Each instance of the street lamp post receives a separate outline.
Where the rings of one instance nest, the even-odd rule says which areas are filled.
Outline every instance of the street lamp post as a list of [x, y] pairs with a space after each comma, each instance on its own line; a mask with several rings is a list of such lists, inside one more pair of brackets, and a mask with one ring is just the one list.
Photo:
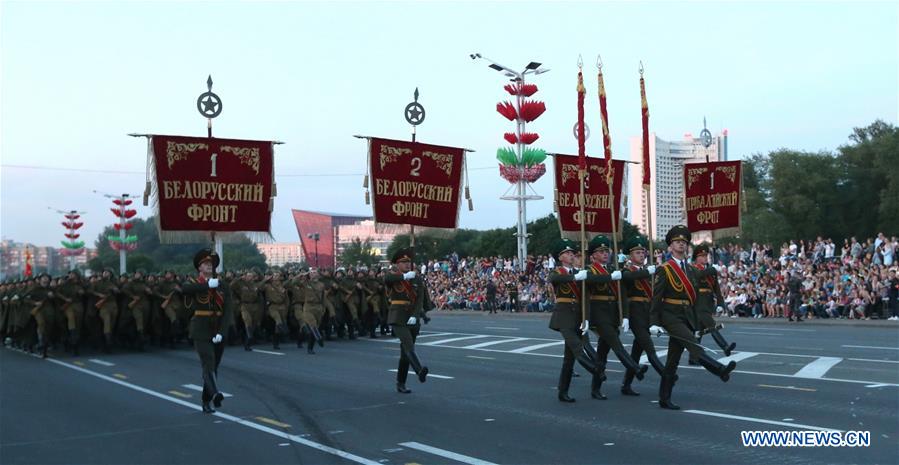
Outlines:
[[318, 268], [319, 266], [318, 250], [317, 246], [318, 242], [320, 239], [320, 234], [316, 232], [317, 233], [309, 233], [307, 234], [307, 238], [312, 239], [314, 242], [315, 263], [315, 267]]
[[[531, 200], [539, 200], [544, 198], [538, 195], [527, 195], [527, 181], [522, 175], [516, 183], [516, 195], [510, 196], [501, 196], [502, 200], [515, 200], [517, 204], [517, 253], [519, 269], [523, 270], [527, 259], [527, 224], [526, 201]], [[522, 86], [525, 84], [525, 77], [529, 74], [538, 75], [550, 71], [545, 68], [540, 68], [541, 63], [531, 62], [520, 72], [497, 63], [479, 53], [474, 53], [469, 55], [472, 60], [482, 59], [490, 63], [488, 67], [502, 73], [512, 81]], [[522, 153], [525, 145], [522, 141], [521, 136], [526, 131], [524, 119], [520, 119], [516, 124], [516, 135], [518, 140], [516, 144], [516, 157], [520, 164], [522, 160]], [[516, 109], [520, 109], [525, 97], [519, 93], [516, 99]]]

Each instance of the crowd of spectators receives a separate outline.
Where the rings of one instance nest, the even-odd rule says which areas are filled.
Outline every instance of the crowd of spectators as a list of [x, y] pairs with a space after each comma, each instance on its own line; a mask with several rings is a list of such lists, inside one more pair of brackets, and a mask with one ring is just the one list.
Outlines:
[[[899, 320], [899, 240], [896, 236], [888, 237], [881, 233], [877, 237], [859, 241], [854, 238], [846, 239], [840, 248], [832, 239], [819, 238], [809, 241], [791, 241], [775, 248], [767, 244], [754, 244], [747, 248], [736, 245], [716, 245], [712, 247], [710, 261], [719, 266], [719, 281], [725, 301], [720, 310], [719, 317], [785, 318], [791, 320], [826, 318], [868, 319], [873, 318]], [[421, 265], [421, 273], [426, 274], [433, 301], [437, 309], [528, 312], [551, 311], [554, 303], [552, 288], [546, 281], [548, 271], [556, 265], [551, 256], [529, 257], [524, 267], [520, 267], [516, 258], [494, 257], [479, 258], [461, 257], [454, 254], [442, 260], [434, 260]], [[665, 250], [658, 250], [655, 259], [657, 264], [668, 258]]]

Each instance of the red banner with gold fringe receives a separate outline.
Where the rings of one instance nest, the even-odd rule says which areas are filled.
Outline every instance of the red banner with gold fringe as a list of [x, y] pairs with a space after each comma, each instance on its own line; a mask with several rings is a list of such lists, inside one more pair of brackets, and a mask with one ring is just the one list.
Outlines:
[[684, 165], [685, 209], [687, 225], [691, 231], [712, 231], [715, 238], [731, 236], [739, 233], [741, 226], [740, 204], [742, 192], [741, 161], [736, 161], [722, 162], [694, 163]]
[[[614, 195], [614, 202], [609, 194], [609, 186], [607, 182], [607, 162], [604, 158], [586, 157], [587, 167], [587, 176], [584, 187], [585, 201], [585, 229], [587, 233], [611, 235], [613, 230], [609, 210], [614, 203], [614, 214], [617, 222], [616, 227], [620, 238], [622, 197], [625, 169], [625, 162], [621, 160], [612, 160], [612, 191]], [[578, 172], [579, 161], [577, 156], [556, 154], [554, 158], [556, 197], [560, 227], [563, 233], [580, 233], [580, 202]]]

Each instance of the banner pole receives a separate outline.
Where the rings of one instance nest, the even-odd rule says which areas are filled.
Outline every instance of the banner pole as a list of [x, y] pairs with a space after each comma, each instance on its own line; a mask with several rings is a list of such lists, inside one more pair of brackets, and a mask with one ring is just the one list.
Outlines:
[[[616, 271], [620, 271], [620, 264], [618, 258], [618, 241], [617, 237], [618, 229], [615, 216], [615, 197], [613, 189], [613, 176], [607, 176], [607, 182], [610, 198], [610, 213], [612, 229], [613, 253], [613, 259]], [[612, 282], [610, 285], [618, 287], [617, 298], [618, 305], [619, 323], [623, 320], [623, 307], [620, 284]], [[609, 157], [607, 166], [608, 172], [611, 173], [612, 165], [612, 159]]]

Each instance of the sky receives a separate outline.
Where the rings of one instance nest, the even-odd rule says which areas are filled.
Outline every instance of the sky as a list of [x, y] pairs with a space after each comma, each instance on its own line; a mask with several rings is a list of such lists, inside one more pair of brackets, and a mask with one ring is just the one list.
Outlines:
[[[504, 77], [468, 55], [476, 51], [506, 66], [520, 69], [533, 60], [552, 70], [533, 79], [548, 110], [527, 129], [541, 134], [536, 146], [551, 152], [577, 153], [571, 129], [576, 120], [577, 57], [582, 54], [587, 90], [586, 121], [599, 129], [595, 58], [602, 55], [614, 157], [628, 158], [629, 139], [640, 134], [639, 61], [644, 62], [651, 131], [664, 140], [680, 140], [687, 131], [698, 135], [705, 116], [714, 135], [727, 128], [731, 160], [784, 148], [809, 151], [834, 150], [847, 142], [852, 129], [880, 119], [896, 125], [899, 102], [899, 6], [894, 2], [128, 2], [79, 2], [1, 1], [0, 10], [0, 233], [3, 239], [58, 246], [64, 232], [55, 209], [85, 211], [82, 237], [91, 242], [114, 218], [102, 193], [141, 195], [145, 184], [146, 142], [125, 134], [146, 133], [204, 136], [206, 123], [195, 103], [210, 73], [224, 110], [214, 122], [215, 137], [283, 141], [274, 154], [278, 189], [271, 229], [277, 242], [298, 242], [291, 208], [368, 215], [362, 186], [367, 145], [352, 134], [404, 139], [411, 135], [402, 113], [417, 86], [428, 117], [418, 129], [418, 141], [468, 148], [473, 212], [461, 207], [460, 227], [482, 229], [512, 226], [516, 220], [515, 203], [498, 199], [511, 187], [499, 176], [495, 154], [512, 125], [495, 111], [496, 103], [507, 98]], [[527, 203], [529, 220], [552, 212], [552, 176], [546, 175], [532, 187], [547, 199]], [[602, 155], [600, 136], [587, 141], [588, 154]], [[152, 216], [152, 209], [138, 205], [138, 217]]]

